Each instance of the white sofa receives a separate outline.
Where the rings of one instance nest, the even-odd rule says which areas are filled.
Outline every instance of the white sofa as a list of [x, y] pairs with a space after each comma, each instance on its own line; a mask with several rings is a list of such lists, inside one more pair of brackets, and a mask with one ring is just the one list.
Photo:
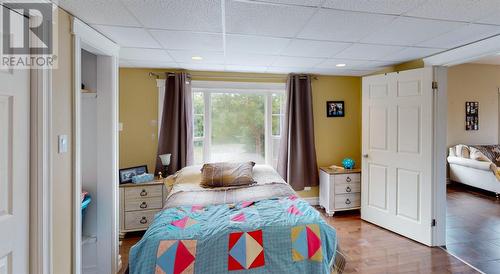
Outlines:
[[450, 156], [447, 158], [450, 168], [450, 180], [453, 181], [458, 182], [496, 193], [497, 197], [499, 197], [500, 191], [500, 183], [491, 169], [491, 163], [486, 161], [481, 161], [455, 156]]

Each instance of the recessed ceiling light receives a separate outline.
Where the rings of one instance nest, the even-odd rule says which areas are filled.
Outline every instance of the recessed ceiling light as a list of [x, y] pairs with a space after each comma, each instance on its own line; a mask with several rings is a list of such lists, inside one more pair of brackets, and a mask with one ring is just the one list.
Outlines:
[[344, 67], [347, 65], [342, 63], [340, 64], [336, 64], [336, 67]]
[[192, 60], [201, 60], [204, 58], [200, 56], [192, 56], [192, 58], [191, 56]]

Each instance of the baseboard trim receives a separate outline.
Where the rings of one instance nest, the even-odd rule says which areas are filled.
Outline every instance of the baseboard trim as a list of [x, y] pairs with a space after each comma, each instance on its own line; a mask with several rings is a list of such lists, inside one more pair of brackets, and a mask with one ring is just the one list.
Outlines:
[[303, 197], [305, 198], [301, 198], [310, 204], [312, 206], [320, 205], [319, 204], [319, 197]]

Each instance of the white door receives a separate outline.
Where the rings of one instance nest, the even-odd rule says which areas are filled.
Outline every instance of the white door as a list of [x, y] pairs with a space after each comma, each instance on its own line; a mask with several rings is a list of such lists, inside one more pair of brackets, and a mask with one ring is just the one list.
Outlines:
[[432, 233], [432, 168], [433, 158], [432, 154], [433, 144], [433, 91], [432, 87], [433, 75], [432, 68], [423, 68], [401, 72], [382, 75], [364, 77], [362, 88], [362, 149], [363, 153], [362, 170], [362, 198], [361, 215], [362, 219], [427, 245], [431, 245]]
[[28, 273], [29, 263], [28, 247], [29, 243], [29, 189], [28, 185], [29, 175], [29, 85], [29, 70], [25, 69], [6, 70], [0, 69], [0, 274], [21, 274]]

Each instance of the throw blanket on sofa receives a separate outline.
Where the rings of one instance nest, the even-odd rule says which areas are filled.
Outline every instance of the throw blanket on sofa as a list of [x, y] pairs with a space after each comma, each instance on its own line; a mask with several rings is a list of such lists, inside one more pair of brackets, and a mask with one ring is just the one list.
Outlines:
[[470, 147], [474, 148], [478, 150], [487, 158], [498, 167], [500, 166], [500, 145], [471, 145]]
[[[491, 164], [491, 169], [496, 176], [499, 181], [500, 179], [500, 169], [499, 171], [500, 163], [500, 145], [473, 145], [469, 146], [471, 149], [470, 156], [471, 158], [475, 158], [479, 160], [481, 160], [481, 158], [487, 158], [482, 160], [487, 160], [492, 163]], [[477, 152], [474, 152], [474, 149], [480, 152], [482, 155], [478, 156], [473, 154], [477, 154]]]

